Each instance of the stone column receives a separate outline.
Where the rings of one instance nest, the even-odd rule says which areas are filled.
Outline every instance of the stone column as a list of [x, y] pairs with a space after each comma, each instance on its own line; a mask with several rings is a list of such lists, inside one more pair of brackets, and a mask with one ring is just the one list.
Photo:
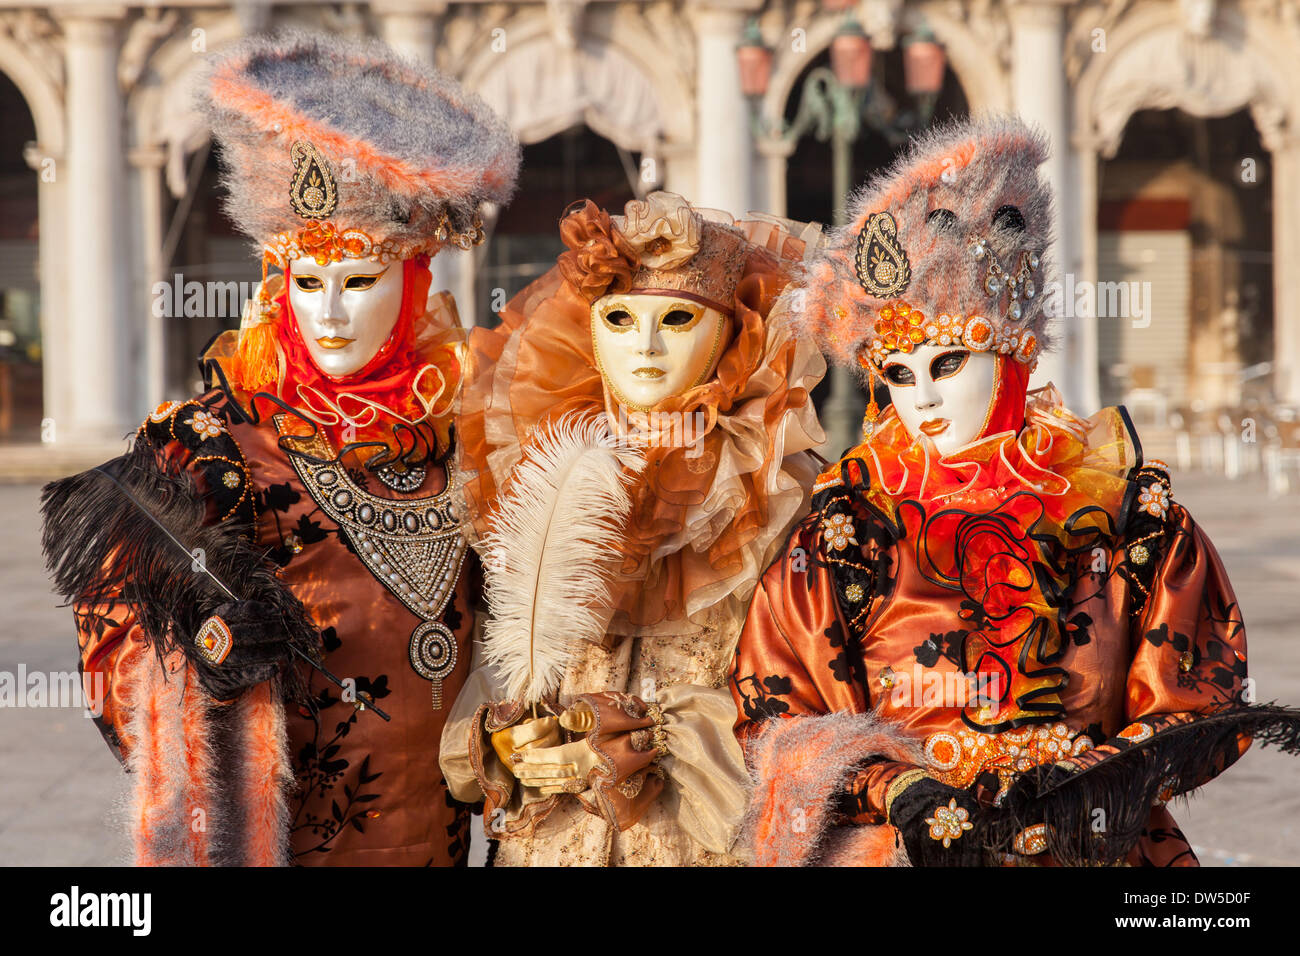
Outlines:
[[[1075, 216], [1075, 230], [1079, 267], [1076, 276], [1076, 286], [1081, 282], [1097, 283], [1098, 279], [1098, 237], [1097, 228], [1099, 148], [1092, 142], [1075, 142], [1071, 166], [1076, 187], [1072, 198]], [[1062, 301], [1064, 320], [1074, 331], [1074, 359], [1076, 367], [1076, 412], [1087, 416], [1100, 408], [1098, 328], [1096, 314], [1076, 315], [1073, 304]]]
[[694, 143], [662, 142], [657, 149], [657, 158], [661, 166], [660, 170], [661, 188], [678, 194], [690, 199], [698, 195], [697, 151]]
[[64, 153], [48, 150], [43, 142], [30, 145], [24, 154], [25, 160], [38, 176], [39, 274], [41, 295], [42, 391], [43, 418], [55, 424], [53, 432], [42, 429], [42, 441], [58, 441], [58, 422], [71, 422], [71, 395], [74, 388], [67, 357], [73, 348], [68, 333], [68, 276], [64, 255], [66, 236], [66, 165]]
[[696, 154], [697, 176], [695, 194], [687, 197], [702, 206], [723, 209], [739, 217], [749, 211], [753, 198], [752, 187], [754, 159], [749, 124], [748, 105], [741, 91], [739, 70], [735, 51], [742, 34], [751, 3], [738, 0], [731, 3], [715, 2], [697, 9], [694, 15], [697, 36], [696, 57]]
[[[430, 66], [437, 66], [437, 43], [440, 21], [447, 11], [447, 2], [421, 3], [408, 0], [382, 0], [372, 4], [372, 12], [378, 17], [381, 36], [387, 44], [400, 54]], [[450, 291], [456, 301], [464, 325], [474, 325], [474, 261], [472, 253], [449, 247], [436, 255], [429, 264], [432, 277], [430, 292]]]
[[161, 145], [132, 150], [129, 159], [135, 170], [138, 217], [138, 267], [136, 271], [137, 294], [131, 297], [133, 309], [141, 325], [144, 342], [140, 397], [146, 407], [152, 409], [168, 398], [166, 347], [168, 318], [155, 315], [153, 288], [156, 282], [165, 281], [161, 259], [164, 221], [163, 202], [163, 171], [166, 161], [166, 151]]
[[66, 421], [56, 422], [60, 442], [121, 439], [142, 415], [134, 400], [136, 340], [129, 316], [129, 258], [125, 201], [127, 196], [124, 156], [123, 102], [118, 83], [119, 24], [125, 10], [98, 9], [70, 11], [62, 16], [66, 40], [67, 167], [67, 240], [63, 262], [64, 281], [71, 284], [67, 304], [67, 372], [72, 383]]
[[429, 65], [435, 65], [438, 20], [446, 10], [446, 3], [427, 3], [422, 6], [401, 0], [381, 0], [372, 4], [372, 12], [379, 18], [382, 39], [398, 53]]
[[[1070, 0], [1015, 0], [1009, 11], [1012, 33], [1012, 78], [1013, 108], [1023, 119], [1042, 128], [1050, 140], [1051, 156], [1039, 171], [1053, 187], [1057, 202], [1056, 243], [1051, 255], [1062, 278], [1069, 272], [1078, 276], [1081, 269], [1077, 227], [1077, 192], [1071, 176], [1071, 152], [1069, 102], [1064, 63], [1065, 24], [1064, 7]], [[1085, 366], [1079, 343], [1079, 318], [1064, 318], [1053, 324], [1058, 346], [1056, 352], [1043, 354], [1032, 383], [1033, 388], [1052, 380], [1061, 391], [1068, 405], [1086, 414], [1086, 395], [1096, 393], [1096, 365]]]
[[761, 157], [762, 183], [758, 193], [760, 197], [758, 209], [769, 214], [782, 217], [787, 216], [787, 170], [789, 158], [793, 153], [797, 144], [775, 137], [768, 137], [758, 141], [757, 148]]
[[1300, 271], [1293, 266], [1300, 258], [1300, 188], [1297, 184], [1300, 177], [1300, 136], [1283, 132], [1266, 143], [1273, 153], [1273, 246], [1274, 322], [1273, 381], [1276, 398], [1281, 403], [1300, 407]]

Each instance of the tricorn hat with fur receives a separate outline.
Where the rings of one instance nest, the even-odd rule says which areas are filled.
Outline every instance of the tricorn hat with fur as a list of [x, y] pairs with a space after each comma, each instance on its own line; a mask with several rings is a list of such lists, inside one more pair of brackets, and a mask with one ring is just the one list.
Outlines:
[[514, 190], [521, 150], [506, 124], [479, 99], [433, 69], [401, 57], [377, 40], [346, 40], [294, 31], [242, 41], [220, 56], [204, 83], [202, 102], [222, 151], [228, 212], [236, 225], [260, 244], [271, 259], [280, 263], [301, 254], [387, 260], [432, 251], [449, 241], [465, 247], [483, 239], [477, 211], [483, 202], [506, 202]]

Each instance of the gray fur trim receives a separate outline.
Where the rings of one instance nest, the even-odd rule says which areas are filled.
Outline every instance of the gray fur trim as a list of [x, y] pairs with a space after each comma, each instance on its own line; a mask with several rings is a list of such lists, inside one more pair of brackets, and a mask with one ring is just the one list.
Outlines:
[[[871, 333], [877, 308], [896, 300], [903, 300], [932, 320], [942, 312], [964, 319], [976, 314], [989, 318], [994, 326], [1031, 330], [1044, 350], [1052, 347], [1054, 337], [1043, 308], [1046, 287], [1057, 279], [1048, 251], [1053, 240], [1054, 206], [1051, 188], [1037, 171], [1050, 153], [1047, 136], [1014, 115], [987, 113], [975, 117], [938, 124], [916, 137], [892, 165], [879, 172], [849, 198], [846, 225], [833, 229], [823, 250], [811, 260], [800, 282], [807, 295], [806, 330], [842, 364], [852, 366]], [[857, 282], [855, 259], [862, 224], [875, 213], [889, 213], [897, 224], [897, 241], [907, 256], [912, 276], [902, 292], [876, 297]], [[1015, 274], [1022, 251], [1037, 254], [1041, 263], [1034, 276], [1037, 295], [1021, 302], [1022, 316], [1014, 324], [1007, 319], [1008, 293], [988, 294], [982, 284], [989, 259], [975, 259], [968, 243], [973, 234], [983, 237], [1008, 274]], [[1002, 206], [1015, 206], [1023, 218], [1024, 230], [992, 223]], [[951, 213], [946, 227], [928, 217], [939, 208]], [[834, 279], [829, 283], [813, 275], [829, 268]], [[856, 301], [846, 301], [842, 287], [854, 288]]]
[[336, 37], [288, 30], [276, 35], [248, 38], [221, 52], [200, 86], [200, 104], [222, 149], [223, 183], [230, 192], [224, 207], [233, 222], [260, 244], [277, 233], [298, 230], [308, 223], [293, 212], [287, 200], [294, 169], [289, 154], [295, 136], [279, 131], [250, 98], [213, 95], [212, 79], [232, 73], [250, 93], [270, 96], [296, 114], [350, 141], [363, 143], [383, 158], [386, 165], [420, 173], [440, 173], [440, 185], [410, 181], [395, 185], [392, 175], [383, 176], [362, 156], [334, 155], [323, 149], [338, 187], [338, 208], [329, 218], [343, 227], [360, 228], [380, 237], [409, 243], [431, 235], [442, 212], [448, 213], [454, 231], [467, 231], [482, 202], [506, 203], [514, 192], [521, 150], [507, 124], [480, 99], [432, 68], [400, 56], [378, 40]]
[[[746, 747], [747, 759], [755, 779], [753, 798], [742, 825], [740, 841], [760, 865], [788, 866], [830, 864], [842, 853], [845, 837], [833, 823], [833, 812], [838, 794], [851, 774], [869, 758], [878, 757], [922, 767], [923, 759], [919, 742], [896, 725], [873, 714], [838, 712], [819, 716], [805, 716], [765, 721]], [[799, 826], [794, 825], [794, 814], [799, 814]]]

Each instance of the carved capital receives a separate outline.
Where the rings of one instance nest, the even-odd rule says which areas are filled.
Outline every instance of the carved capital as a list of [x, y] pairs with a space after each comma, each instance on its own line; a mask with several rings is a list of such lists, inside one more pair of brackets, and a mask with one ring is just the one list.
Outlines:
[[572, 51], [576, 48], [583, 29], [583, 20], [589, 0], [547, 0], [546, 8], [552, 36], [557, 46], [564, 50]]
[[164, 12], [156, 8], [147, 8], [143, 15], [133, 21], [129, 27], [119, 55], [118, 66], [118, 76], [119, 86], [124, 93], [128, 93], [136, 84], [146, 68], [150, 57], [160, 44], [173, 33], [180, 18], [179, 11], [172, 9]]
[[56, 89], [62, 90], [64, 83], [64, 57], [65, 39], [60, 23], [44, 12], [34, 8], [24, 8], [0, 13], [0, 35], [9, 37], [21, 48], [31, 62]]
[[904, 0], [866, 0], [861, 7], [862, 26], [865, 32], [870, 36], [873, 46], [883, 50], [891, 49], [896, 45], [904, 6]]

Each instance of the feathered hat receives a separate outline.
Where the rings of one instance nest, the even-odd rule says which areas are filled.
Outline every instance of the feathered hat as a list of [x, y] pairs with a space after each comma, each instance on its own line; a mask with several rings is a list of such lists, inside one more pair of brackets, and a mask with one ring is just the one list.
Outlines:
[[1045, 251], [1051, 236], [1052, 199], [1050, 189], [1040, 181], [1036, 170], [1049, 154], [1044, 136], [1012, 116], [991, 116], [938, 126], [915, 140], [903, 156], [850, 200], [848, 225], [835, 230], [805, 276], [802, 313], [805, 326], [838, 365], [860, 365], [872, 374], [892, 352], [908, 352], [920, 344], [958, 345], [974, 351], [997, 351], [1032, 368], [1044, 344], [1043, 281]]
[[323, 264], [349, 258], [385, 262], [431, 255], [450, 242], [465, 250], [485, 239], [478, 210], [484, 202], [506, 203], [513, 193], [521, 158], [519, 146], [506, 124], [478, 98], [432, 68], [402, 58], [378, 40], [340, 40], [329, 36], [291, 31], [242, 41], [218, 58], [201, 87], [200, 100], [221, 149], [227, 212], [233, 222], [260, 246], [264, 277], [257, 296], [246, 305], [232, 370], [245, 387], [259, 387], [275, 379], [277, 310], [266, 269], [306, 255]]

